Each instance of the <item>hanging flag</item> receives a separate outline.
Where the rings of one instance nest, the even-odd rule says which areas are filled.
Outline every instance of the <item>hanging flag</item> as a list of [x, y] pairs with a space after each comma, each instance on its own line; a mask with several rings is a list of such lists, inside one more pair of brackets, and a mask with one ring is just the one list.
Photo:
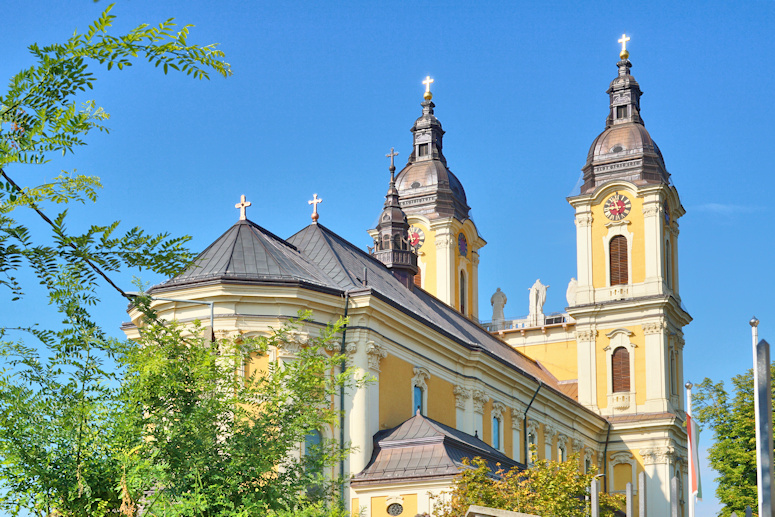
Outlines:
[[697, 500], [702, 501], [702, 495], [699, 465], [699, 443], [700, 429], [695, 420], [690, 414], [687, 414], [687, 433], [689, 449], [691, 475], [690, 476], [691, 484], [690, 493], [697, 496]]

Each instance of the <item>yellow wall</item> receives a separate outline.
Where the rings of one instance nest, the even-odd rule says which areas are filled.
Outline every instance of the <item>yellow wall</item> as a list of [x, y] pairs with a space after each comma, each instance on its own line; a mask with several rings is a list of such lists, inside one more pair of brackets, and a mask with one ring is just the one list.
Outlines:
[[492, 446], [492, 401], [488, 400], [483, 407], [483, 421], [482, 436], [479, 436], [479, 438], [488, 444]]
[[621, 188], [604, 196], [599, 203], [592, 206], [593, 223], [592, 228], [592, 247], [593, 287], [598, 288], [607, 286], [606, 259], [606, 253], [603, 238], [608, 235], [609, 230], [605, 225], [611, 221], [605, 216], [603, 207], [608, 198], [615, 192], [625, 195], [631, 202], [631, 211], [625, 219], [631, 222], [626, 227], [628, 232], [632, 234], [633, 241], [629, 258], [631, 264], [632, 278], [628, 279], [630, 283], [639, 283], [645, 281], [645, 251], [643, 207], [642, 198], [636, 197], [636, 193], [632, 190]]
[[504, 414], [503, 432], [504, 436], [502, 438], [504, 445], [503, 449], [506, 455], [511, 458], [515, 458], [514, 450], [515, 444], [513, 443], [512, 420], [512, 416], [510, 411], [506, 411]]
[[427, 382], [428, 387], [427, 400], [428, 400], [426, 413], [428, 417], [454, 428], [456, 425], [456, 413], [454, 389], [453, 385], [437, 377], [432, 376]]
[[[387, 512], [387, 497], [371, 497], [371, 517], [390, 517]], [[413, 516], [417, 514], [417, 494], [401, 494], [403, 501], [402, 505], [403, 509], [402, 515]]]
[[566, 341], [536, 345], [524, 346], [514, 346], [515, 349], [533, 359], [539, 361], [560, 380], [572, 380], [578, 378], [577, 369], [577, 344], [575, 340], [573, 341]]
[[245, 376], [249, 377], [254, 374], [261, 375], [260, 371], [261, 372], [267, 372], [268, 368], [269, 358], [267, 354], [261, 355], [254, 353], [250, 355], [250, 358], [246, 361], [245, 368]]
[[[634, 371], [630, 371], [631, 390], [633, 386], [636, 392], [635, 404], [644, 404], [646, 399], [646, 381], [645, 368], [646, 364], [645, 349], [645, 339], [640, 325], [633, 326], [617, 327], [627, 329], [633, 333], [629, 338], [630, 342], [635, 345], [634, 354]], [[608, 403], [608, 356], [605, 348], [610, 345], [610, 341], [606, 334], [611, 332], [615, 328], [600, 330], [596, 339], [596, 356], [598, 396], [597, 401], [599, 409], [606, 408]]]
[[382, 361], [380, 365], [381, 372], [379, 382], [379, 409], [380, 429], [393, 428], [412, 416], [412, 398], [411, 380], [413, 376], [413, 365], [389, 354]]
[[359, 498], [353, 498], [351, 504], [351, 513], [354, 515], [358, 515], [358, 513], [360, 509], [360, 505]]

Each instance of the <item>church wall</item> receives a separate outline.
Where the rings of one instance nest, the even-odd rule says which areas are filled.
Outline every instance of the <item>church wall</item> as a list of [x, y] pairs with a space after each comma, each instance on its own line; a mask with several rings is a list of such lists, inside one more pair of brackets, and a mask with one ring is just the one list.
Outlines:
[[456, 424], [456, 414], [454, 388], [452, 384], [436, 376], [432, 375], [427, 382], [428, 388], [428, 399], [427, 416], [446, 425], [454, 428]]
[[577, 345], [575, 340], [571, 341], [548, 342], [526, 345], [515, 345], [514, 348], [525, 355], [539, 362], [545, 367], [560, 381], [578, 379]]
[[387, 429], [398, 425], [412, 416], [412, 391], [411, 380], [413, 376], [413, 365], [392, 355], [387, 355], [380, 364], [379, 417], [379, 429]]
[[608, 237], [610, 220], [606, 217], [603, 209], [605, 201], [615, 192], [619, 192], [626, 196], [630, 199], [632, 208], [625, 220], [629, 221], [625, 228], [625, 232], [632, 234], [632, 241], [629, 251], [629, 258], [631, 266], [631, 277], [628, 282], [631, 284], [644, 282], [646, 277], [645, 250], [645, 228], [643, 214], [643, 201], [634, 190], [611, 186], [598, 196], [599, 201], [591, 207], [593, 224], [592, 225], [592, 264], [593, 284], [595, 288], [607, 287], [607, 260], [604, 242]]
[[493, 401], [490, 398], [483, 406], [483, 417], [482, 434], [478, 437], [489, 445], [493, 446], [492, 433], [492, 405]]
[[255, 373], [260, 372], [265, 372], [268, 370], [269, 358], [268, 354], [259, 355], [254, 352], [246, 362], [245, 367], [245, 377], [249, 377]]
[[[391, 517], [387, 512], [388, 503], [387, 502], [388, 496], [383, 496], [381, 497], [371, 497], [371, 517]], [[403, 510], [402, 515], [415, 515], [418, 513], [417, 494], [401, 494]]]

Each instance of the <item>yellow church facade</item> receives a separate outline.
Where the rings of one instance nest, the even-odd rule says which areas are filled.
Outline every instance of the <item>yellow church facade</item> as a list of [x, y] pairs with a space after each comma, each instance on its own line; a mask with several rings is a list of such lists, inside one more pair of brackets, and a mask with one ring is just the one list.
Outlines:
[[[580, 469], [600, 473], [606, 490], [620, 492], [631, 482], [639, 499], [637, 475], [646, 472], [646, 498], [650, 515], [669, 515], [671, 498], [686, 499], [682, 493], [670, 494], [670, 478], [685, 480], [687, 455], [682, 392], [682, 327], [692, 320], [681, 305], [678, 287], [678, 221], [684, 212], [661, 154], [640, 120], [640, 87], [630, 73], [629, 57], [623, 53], [609, 91], [610, 111], [604, 131], [594, 140], [584, 168], [584, 185], [568, 200], [575, 213], [577, 236], [577, 278], [569, 283], [567, 311], [559, 315], [542, 314], [546, 288], [537, 281], [530, 292], [531, 315], [520, 319], [506, 319], [500, 312], [491, 322], [480, 322], [478, 291], [480, 252], [486, 245], [470, 215], [463, 185], [448, 167], [443, 152], [443, 130], [434, 112], [429, 77], [421, 114], [412, 128], [413, 140], [407, 163], [396, 175], [392, 150], [388, 191], [377, 228], [369, 230], [375, 246], [362, 251], [313, 218], [313, 223], [285, 240], [243, 217], [207, 248], [186, 272], [151, 289], [155, 308], [163, 319], [209, 322], [211, 307], [216, 336], [265, 335], [304, 309], [312, 310], [312, 320], [267, 356], [246, 359], [246, 371], [265, 369], [268, 361], [293, 361], [297, 349], [329, 322], [346, 315], [348, 323], [337, 346], [341, 346], [359, 377], [370, 377], [375, 381], [332, 402], [344, 411], [344, 440], [354, 447], [344, 465], [346, 506], [367, 516], [434, 514], [435, 498], [451, 486], [464, 457], [482, 456], [491, 465], [529, 467], [533, 457], [562, 460], [578, 452]], [[140, 314], [130, 309], [131, 322], [123, 327], [129, 337], [137, 337]], [[339, 429], [322, 429], [324, 437], [339, 440]], [[492, 307], [506, 303], [493, 296]]]

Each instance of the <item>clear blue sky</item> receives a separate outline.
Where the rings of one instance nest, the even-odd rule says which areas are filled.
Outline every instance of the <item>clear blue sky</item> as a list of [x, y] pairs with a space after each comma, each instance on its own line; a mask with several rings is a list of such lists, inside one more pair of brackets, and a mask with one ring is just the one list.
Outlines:
[[[73, 209], [72, 230], [120, 218], [124, 225], [193, 236], [192, 247], [200, 251], [238, 219], [234, 205], [244, 193], [253, 204], [248, 218], [281, 236], [289, 236], [310, 222], [308, 201], [314, 192], [323, 198], [320, 222], [358, 245], [369, 245], [367, 230], [380, 212], [387, 183], [387, 152], [394, 146], [403, 165], [411, 149], [410, 125], [419, 116], [423, 77], [432, 75], [436, 113], [447, 132], [443, 146], [450, 167], [464, 185], [476, 224], [488, 244], [480, 253], [481, 315], [489, 318], [488, 296], [499, 286], [508, 294], [507, 317], [527, 313], [527, 289], [537, 277], [550, 286], [546, 310], [563, 310], [566, 282], [576, 274], [573, 211], [564, 199], [573, 192], [591, 142], [603, 128], [609, 102], [605, 91], [615, 75], [621, 33], [628, 33], [633, 71], [643, 90], [642, 113], [646, 126], [662, 151], [688, 214], [681, 221], [679, 248], [681, 295], [694, 320], [686, 329], [685, 379], [727, 379], [751, 366], [749, 317], [761, 318], [760, 335], [775, 343], [772, 209], [775, 186], [771, 154], [775, 108], [771, 93], [775, 3], [771, 0], [725, 1], [577, 2], [220, 2], [136, 0], [118, 3], [116, 31], [172, 17], [196, 25], [189, 42], [220, 42], [235, 76], [202, 82], [140, 64], [122, 72], [100, 70], [92, 97], [111, 114], [111, 135], [93, 135], [87, 148], [43, 167], [10, 167], [7, 172], [24, 184], [37, 184], [65, 169], [100, 176], [106, 186], [98, 205]], [[107, 4], [85, 1], [5, 2], [0, 77], [9, 77], [31, 62], [25, 46], [65, 40], [76, 28], [82, 32]], [[13, 304], [2, 301], [6, 325], [41, 320], [39, 293], [33, 289], [25, 302]], [[102, 323], [116, 334], [125, 314], [125, 301], [105, 290], [105, 303], [97, 309]], [[704, 474], [706, 502], [698, 507], [698, 517], [713, 515], [711, 473]], [[128, 276], [118, 279], [131, 290]]]

